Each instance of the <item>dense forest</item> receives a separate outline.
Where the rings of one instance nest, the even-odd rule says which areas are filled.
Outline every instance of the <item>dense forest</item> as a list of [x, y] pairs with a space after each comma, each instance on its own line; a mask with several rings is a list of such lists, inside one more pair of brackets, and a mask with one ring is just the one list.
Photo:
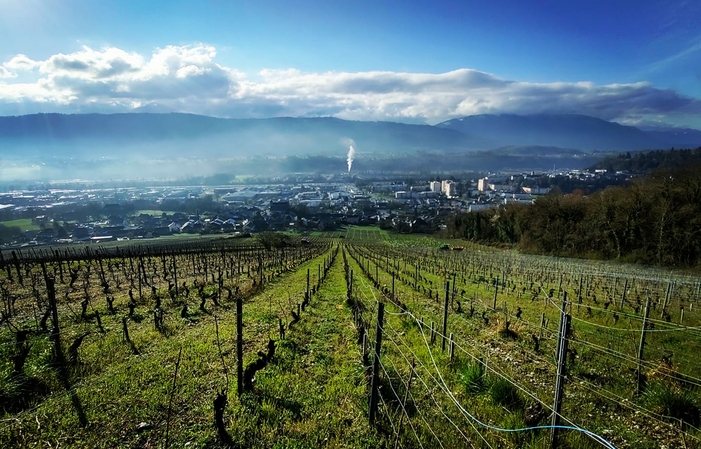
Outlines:
[[627, 187], [611, 186], [590, 196], [574, 194], [550, 194], [537, 199], [532, 205], [513, 204], [502, 208], [455, 215], [448, 220], [446, 232], [451, 236], [489, 244], [513, 245], [526, 252], [561, 256], [619, 260], [669, 266], [695, 267], [701, 265], [701, 165], [697, 164], [670, 170], [659, 170], [646, 177], [634, 180]]
[[648, 173], [654, 170], [666, 168], [667, 169], [672, 169], [676, 167], [682, 167], [688, 164], [701, 164], [701, 147], [694, 149], [684, 149], [658, 150], [643, 152], [629, 153], [621, 153], [614, 156], [610, 156], [603, 159], [590, 167], [592, 169], [605, 169], [610, 172], [621, 171], [625, 171], [635, 173]]

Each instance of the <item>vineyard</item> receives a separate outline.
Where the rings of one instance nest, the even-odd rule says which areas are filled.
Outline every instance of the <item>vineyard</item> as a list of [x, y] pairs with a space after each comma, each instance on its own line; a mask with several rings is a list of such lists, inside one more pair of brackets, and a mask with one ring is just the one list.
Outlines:
[[291, 237], [275, 247], [266, 247], [254, 239], [220, 239], [173, 241], [154, 246], [79, 247], [0, 253], [0, 447], [226, 447], [551, 448], [701, 448], [701, 360], [701, 279], [687, 274], [637, 266], [524, 255], [456, 242], [445, 243], [428, 237], [396, 236], [375, 228], [353, 227], [331, 236]]

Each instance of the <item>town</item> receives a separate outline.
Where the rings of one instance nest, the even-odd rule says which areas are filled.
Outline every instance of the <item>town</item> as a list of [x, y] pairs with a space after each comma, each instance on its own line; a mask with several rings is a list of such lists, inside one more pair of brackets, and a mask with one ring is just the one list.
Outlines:
[[362, 176], [289, 176], [282, 178], [260, 179], [217, 186], [162, 186], [158, 187], [62, 188], [50, 186], [40, 189], [0, 193], [0, 248], [10, 249], [24, 246], [103, 242], [185, 235], [228, 234], [234, 236], [246, 236], [253, 232], [294, 230], [302, 233], [337, 230], [345, 225], [373, 225], [403, 233], [432, 233], [443, 228], [447, 217], [456, 212], [472, 212], [516, 202], [527, 204], [554, 189], [563, 193], [587, 194], [610, 185], [627, 183], [633, 176], [624, 172], [610, 173], [605, 170], [574, 171], [551, 173], [482, 174], [468, 179], [449, 178], [415, 179], [400, 176], [367, 178]]

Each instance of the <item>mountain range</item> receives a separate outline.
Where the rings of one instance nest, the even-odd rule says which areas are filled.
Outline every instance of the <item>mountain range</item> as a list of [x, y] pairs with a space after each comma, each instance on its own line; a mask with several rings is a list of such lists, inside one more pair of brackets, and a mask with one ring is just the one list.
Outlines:
[[184, 157], [196, 155], [204, 157], [236, 157], [268, 155], [279, 156], [311, 154], [344, 155], [352, 144], [360, 151], [384, 153], [404, 153], [426, 150], [460, 151], [488, 148], [492, 144], [478, 137], [472, 137], [458, 131], [425, 125], [410, 125], [392, 122], [373, 122], [349, 121], [332, 118], [225, 119], [177, 113], [163, 114], [147, 114], [80, 115], [41, 114], [0, 118], [0, 155], [8, 156], [17, 151], [27, 154], [40, 155], [49, 153], [55, 156], [128, 156], [148, 154], [157, 157]]
[[20, 116], [0, 117], [0, 156], [11, 157], [19, 154], [41, 156], [125, 156], [147, 152], [158, 157], [197, 155], [216, 157], [225, 156], [322, 154], [343, 155], [352, 143], [359, 152], [404, 154], [418, 151], [463, 152], [498, 149], [504, 147], [555, 147], [584, 151], [627, 151], [701, 146], [701, 131], [688, 129], [641, 129], [582, 115], [477, 115], [449, 120], [433, 126], [390, 122], [350, 121], [332, 118], [227, 119], [177, 113], [160, 114], [147, 113], [131, 114], [37, 114]]
[[667, 146], [666, 142], [637, 128], [618, 124], [583, 115], [476, 115], [467, 117], [454, 119], [438, 124], [438, 127], [455, 130], [467, 134], [477, 134], [494, 142], [499, 146], [526, 146], [530, 145], [549, 146], [586, 150], [623, 151], [656, 148]]

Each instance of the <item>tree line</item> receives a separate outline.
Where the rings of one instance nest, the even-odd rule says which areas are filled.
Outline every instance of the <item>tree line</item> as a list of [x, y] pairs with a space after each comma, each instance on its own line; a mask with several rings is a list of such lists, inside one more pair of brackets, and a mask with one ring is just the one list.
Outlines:
[[628, 152], [605, 158], [594, 164], [589, 168], [594, 169], [604, 169], [610, 172], [621, 171], [636, 173], [648, 173], [656, 169], [667, 168], [671, 169], [681, 167], [690, 164], [701, 164], [701, 147], [694, 149], [686, 149], [656, 150], [644, 152], [636, 152], [632, 154]]
[[512, 204], [493, 209], [454, 215], [449, 218], [446, 229], [448, 236], [494, 245], [509, 245], [528, 253], [598, 259], [615, 259], [623, 261], [667, 266], [696, 267], [701, 266], [701, 163], [679, 168], [659, 170], [646, 177], [636, 179], [626, 186], [612, 186], [588, 196], [577, 194], [551, 194], [538, 198], [532, 205]]

